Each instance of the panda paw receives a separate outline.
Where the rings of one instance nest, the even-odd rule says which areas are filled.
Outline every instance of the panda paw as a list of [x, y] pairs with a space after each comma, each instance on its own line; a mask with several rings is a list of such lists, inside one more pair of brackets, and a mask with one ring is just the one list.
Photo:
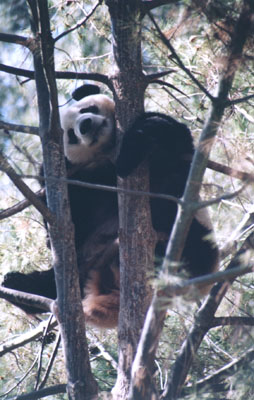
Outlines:
[[148, 118], [141, 121], [137, 120], [134, 124], [125, 134], [120, 148], [120, 152], [118, 157], [116, 161], [116, 169], [117, 175], [121, 177], [125, 177], [129, 175], [141, 164], [151, 152], [156, 142], [156, 127], [157, 123], [151, 118]]

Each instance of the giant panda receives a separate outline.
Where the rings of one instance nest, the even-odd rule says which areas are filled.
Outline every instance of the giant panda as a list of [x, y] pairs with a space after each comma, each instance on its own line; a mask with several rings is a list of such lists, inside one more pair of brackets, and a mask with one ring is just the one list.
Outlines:
[[[139, 116], [124, 135], [116, 162], [112, 162], [115, 149], [115, 123], [114, 102], [108, 97], [99, 93], [96, 86], [83, 86], [73, 96], [77, 101], [67, 107], [61, 116], [65, 154], [69, 179], [108, 186], [116, 186], [118, 176], [125, 178], [144, 160], [148, 160], [150, 179], [150, 191], [154, 193], [162, 193], [178, 197], [182, 196], [190, 166], [189, 156], [194, 152], [192, 137], [188, 128], [168, 115], [152, 112], [147, 112]], [[119, 306], [119, 253], [118, 230], [118, 205], [116, 192], [69, 185], [69, 194], [72, 217], [75, 228], [75, 242], [77, 253], [83, 308], [87, 323], [102, 328], [112, 328], [117, 326]], [[186, 271], [189, 277], [195, 277], [215, 271], [218, 265], [218, 249], [212, 238], [212, 227], [206, 212], [199, 212], [194, 216], [186, 242], [180, 267]], [[16, 272], [9, 273], [5, 276], [3, 286], [56, 299], [56, 292], [53, 268], [47, 271], [37, 271], [27, 274]], [[161, 234], [155, 250], [155, 260], [162, 259], [176, 215], [177, 207], [175, 202], [151, 197], [150, 202], [153, 228]], [[43, 313], [42, 309], [15, 303], [29, 314]]]

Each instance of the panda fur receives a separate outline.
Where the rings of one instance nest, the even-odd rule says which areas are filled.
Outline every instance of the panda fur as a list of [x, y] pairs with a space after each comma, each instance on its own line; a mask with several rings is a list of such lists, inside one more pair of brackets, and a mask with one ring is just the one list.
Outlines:
[[[126, 177], [144, 160], [148, 160], [150, 179], [150, 191], [154, 193], [163, 193], [178, 197], [182, 196], [191, 163], [185, 156], [194, 152], [191, 134], [187, 127], [169, 116], [158, 113], [148, 112], [141, 115], [124, 135], [119, 155], [115, 164], [112, 160], [112, 154], [115, 149], [115, 127], [114, 102], [103, 94], [90, 94], [68, 107], [62, 114], [61, 119], [64, 132], [64, 147], [69, 179], [109, 186], [116, 186], [117, 176]], [[119, 258], [117, 193], [87, 188], [74, 185], [68, 186], [72, 217], [75, 228], [75, 243], [77, 252], [81, 291], [86, 322], [92, 325], [104, 328], [111, 328], [117, 326], [119, 306]], [[199, 212], [193, 219], [182, 256], [182, 266], [190, 277], [196, 277], [216, 270], [218, 263], [218, 250], [214, 242], [206, 237], [212, 234], [212, 229], [207, 212]], [[35, 271], [29, 274], [22, 274], [18, 272], [9, 273], [5, 276], [3, 286], [56, 299], [56, 292], [53, 268], [47, 271]], [[155, 260], [164, 256], [168, 238], [175, 219], [177, 208], [176, 204], [167, 200], [151, 198], [150, 202], [153, 228], [164, 238], [158, 241], [155, 252]], [[42, 313], [41, 309], [15, 303], [29, 314]]]

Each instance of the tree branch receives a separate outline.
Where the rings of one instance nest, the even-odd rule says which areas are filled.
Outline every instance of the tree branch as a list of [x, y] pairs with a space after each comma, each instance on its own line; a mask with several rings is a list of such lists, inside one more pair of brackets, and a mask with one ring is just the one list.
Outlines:
[[49, 312], [53, 312], [53, 305], [54, 301], [51, 299], [42, 296], [31, 294], [29, 293], [16, 290], [7, 288], [0, 286], [0, 298], [4, 299], [12, 303], [17, 304], [22, 304], [30, 306], [34, 306]]
[[7, 175], [10, 179], [20, 191], [31, 203], [43, 216], [46, 220], [47, 222], [52, 223], [56, 220], [54, 216], [47, 207], [37, 196], [22, 180], [19, 175], [18, 175], [8, 162], [4, 156], [0, 151], [0, 170], [1, 170], [7, 174]]
[[214, 327], [230, 325], [231, 326], [243, 326], [245, 325], [250, 326], [254, 326], [254, 317], [243, 317], [234, 316], [230, 317], [214, 317], [213, 320], [211, 327], [214, 328]]
[[22, 45], [28, 47], [29, 47], [29, 45], [33, 39], [22, 36], [11, 34], [4, 33], [0, 33], [0, 41], [8, 43], [10, 43]]
[[[11, 352], [17, 348], [24, 346], [28, 343], [37, 339], [41, 337], [45, 329], [48, 324], [48, 320], [42, 322], [34, 329], [6, 342], [0, 345], [0, 357], [1, 357], [10, 352]], [[55, 319], [50, 325], [50, 330], [57, 326], [57, 323]], [[0, 291], [2, 287], [0, 285]]]
[[[8, 209], [1, 211], [0, 212], [0, 220], [2, 220], [10, 217], [22, 211], [28, 207], [32, 204], [30, 200], [26, 199], [24, 199], [13, 206], [8, 208]], [[45, 195], [45, 188], [42, 189], [38, 191], [39, 192], [34, 193], [36, 197], [41, 197]]]
[[[56, 71], [55, 73], [56, 79], [70, 79], [93, 80], [99, 82], [100, 82], [106, 85], [111, 89], [112, 89], [112, 84], [107, 76], [99, 73], [87, 73], [83, 72], [61, 71]], [[0, 64], [0, 71], [5, 72], [10, 74], [22, 76], [31, 79], [35, 79], [35, 75], [34, 71], [23, 69], [17, 68], [3, 64]]]
[[62, 33], [53, 40], [56, 42], [68, 34], [76, 30], [82, 26], [84, 26], [89, 18], [92, 16], [98, 7], [98, 6], [102, 4], [102, 0], [99, 0], [95, 5], [87, 16], [73, 27]]
[[[188, 335], [183, 344], [171, 371], [167, 386], [161, 398], [169, 400], [175, 400], [181, 391], [190, 368], [197, 351], [204, 337], [209, 330], [214, 327], [214, 316], [229, 287], [235, 278], [231, 277], [230, 281], [219, 282], [213, 287], [208, 297], [202, 305], [196, 315], [194, 323]], [[254, 236], [253, 232], [245, 241], [240, 249], [230, 263], [225, 271], [226, 272], [230, 270], [233, 272], [235, 268], [239, 268], [238, 266], [241, 262], [241, 255], [245, 253], [248, 249], [252, 249], [252, 241]], [[248, 269], [248, 265], [240, 268]]]
[[155, 20], [150, 12], [148, 14], [156, 29], [162, 41], [171, 52], [173, 56], [176, 60], [179, 66], [191, 79], [207, 97], [213, 102], [214, 98], [207, 90], [195, 77], [191, 72], [183, 63], [173, 47], [170, 42], [163, 33], [159, 27], [159, 26]]
[[254, 94], [251, 94], [253, 95], [249, 95], [238, 99], [230, 100], [229, 99], [226, 103], [226, 106], [230, 106], [245, 102], [247, 102], [249, 100], [254, 98]]
[[179, 2], [179, 0], [142, 0], [142, 4], [145, 11], [147, 12], [155, 8], [165, 5], [171, 4], [175, 4]]
[[[217, 385], [221, 382], [224, 382], [226, 385], [226, 379], [233, 376], [237, 371], [245, 365], [249, 364], [253, 361], [254, 357], [254, 349], [249, 349], [240, 357], [221, 368], [217, 371], [204, 379], [200, 380], [195, 383], [195, 391], [199, 392], [205, 387]], [[192, 388], [187, 386], [182, 392], [182, 396], [186, 392], [188, 393]], [[221, 386], [220, 389], [221, 391]]]
[[59, 346], [61, 342], [61, 337], [60, 330], [57, 335], [57, 337], [55, 341], [55, 345], [50, 357], [49, 361], [44, 374], [41, 382], [38, 386], [37, 390], [38, 390], [42, 389], [45, 385], [49, 376], [51, 370], [53, 366], [55, 358], [56, 358]]
[[7, 130], [15, 131], [30, 134], [39, 136], [39, 130], [37, 127], [24, 125], [14, 124], [3, 121], [0, 120], [0, 129]]
[[79, 399], [87, 399], [97, 395], [97, 384], [92, 374], [89, 359], [88, 349], [85, 334], [85, 323], [82, 305], [74, 237], [74, 229], [70, 211], [67, 183], [60, 180], [53, 182], [46, 179], [52, 176], [56, 178], [66, 178], [66, 168], [63, 145], [63, 136], [60, 124], [57, 90], [55, 78], [54, 51], [54, 41], [51, 34], [48, 4], [46, 0], [36, 0], [36, 11], [34, 8], [35, 0], [28, 0], [34, 14], [37, 10], [39, 14], [39, 27], [34, 35], [41, 40], [40, 52], [34, 52], [35, 73], [39, 107], [40, 127], [40, 136], [42, 141], [43, 155], [43, 166], [46, 183], [47, 199], [49, 207], [56, 215], [56, 221], [49, 226], [51, 245], [54, 256], [54, 266], [57, 294], [57, 299], [55, 303], [55, 310], [59, 324], [63, 344], [67, 377], [67, 392], [70, 400]]
[[66, 393], [66, 384], [59, 384], [57, 385], [56, 385], [38, 390], [30, 393], [19, 396], [16, 397], [15, 400], [35, 400], [52, 395], [54, 395], [62, 393]]

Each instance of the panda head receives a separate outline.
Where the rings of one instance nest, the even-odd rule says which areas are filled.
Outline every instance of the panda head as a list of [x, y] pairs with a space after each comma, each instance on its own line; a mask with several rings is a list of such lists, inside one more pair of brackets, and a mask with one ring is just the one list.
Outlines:
[[94, 95], [89, 95], [70, 106], [62, 113], [61, 118], [62, 127], [64, 131], [64, 147], [65, 155], [72, 164], [84, 164], [91, 167], [106, 159], [115, 144], [115, 109], [114, 102], [107, 96], [100, 94]]

